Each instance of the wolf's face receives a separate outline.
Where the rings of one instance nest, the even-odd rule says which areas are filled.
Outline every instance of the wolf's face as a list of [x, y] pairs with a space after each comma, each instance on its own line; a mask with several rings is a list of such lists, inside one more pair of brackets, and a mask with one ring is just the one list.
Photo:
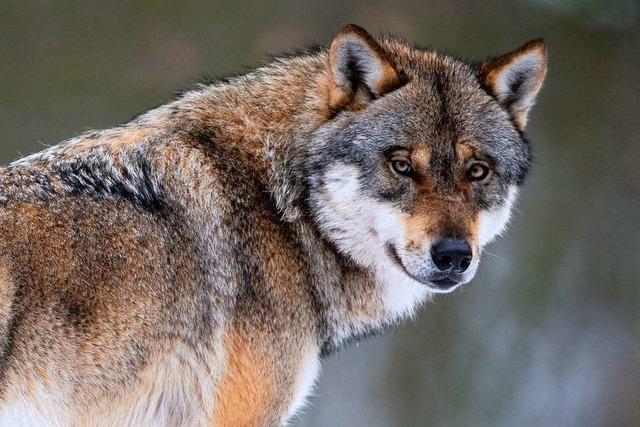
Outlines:
[[[409, 48], [398, 42], [383, 42], [380, 46], [360, 30], [351, 28], [351, 33], [341, 33], [331, 46], [330, 61], [336, 86], [330, 98], [340, 99], [335, 117], [317, 131], [308, 165], [311, 209], [321, 230], [341, 251], [361, 265], [380, 271], [392, 270], [426, 286], [433, 292], [448, 292], [472, 279], [477, 269], [483, 247], [505, 228], [517, 191], [529, 168], [530, 149], [522, 134], [528, 110], [544, 76], [545, 64], [544, 48], [541, 42], [528, 43], [520, 50], [476, 68], [450, 58]], [[341, 96], [351, 97], [346, 102]]]

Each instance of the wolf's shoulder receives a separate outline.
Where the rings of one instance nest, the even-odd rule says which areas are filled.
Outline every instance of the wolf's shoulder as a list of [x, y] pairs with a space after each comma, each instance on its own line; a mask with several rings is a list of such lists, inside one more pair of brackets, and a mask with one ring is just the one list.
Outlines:
[[162, 128], [133, 125], [101, 131], [91, 131], [16, 161], [0, 169], [0, 209], [24, 203], [59, 202], [71, 199], [81, 199], [98, 203], [103, 200], [122, 201], [147, 212], [158, 213], [166, 209], [207, 210], [210, 215], [222, 214], [233, 215], [245, 209], [272, 206], [269, 187], [269, 172], [259, 160], [257, 153], [252, 152], [226, 132], [191, 123], [189, 127], [176, 122]]

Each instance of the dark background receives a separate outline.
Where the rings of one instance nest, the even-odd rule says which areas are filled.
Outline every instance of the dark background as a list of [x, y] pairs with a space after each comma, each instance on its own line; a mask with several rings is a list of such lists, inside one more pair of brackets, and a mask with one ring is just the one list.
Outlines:
[[349, 2], [329, 1], [257, 2], [215, 1], [78, 2], [4, 1], [0, 5], [0, 161], [7, 162], [91, 128], [109, 128], [172, 98], [177, 91], [191, 87], [200, 78], [241, 72], [276, 54], [316, 43], [327, 44], [342, 26], [353, 21], [373, 32], [395, 32], [418, 44], [472, 59], [503, 53], [532, 38], [545, 37], [549, 51], [549, 73], [528, 127], [536, 158], [531, 176], [524, 189], [509, 232], [503, 239], [489, 247], [478, 276], [470, 285], [425, 307], [414, 321], [346, 350], [324, 362], [321, 380], [306, 412], [297, 423], [310, 426], [640, 426], [640, 178], [640, 4], [633, 0], [601, 1], [589, 0]]

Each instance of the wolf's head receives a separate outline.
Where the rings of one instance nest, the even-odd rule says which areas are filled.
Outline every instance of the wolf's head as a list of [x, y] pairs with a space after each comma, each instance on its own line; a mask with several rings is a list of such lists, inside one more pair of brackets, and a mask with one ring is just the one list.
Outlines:
[[472, 279], [477, 269], [482, 248], [505, 228], [519, 187], [525, 178], [530, 162], [530, 148], [523, 135], [528, 113], [541, 86], [546, 72], [546, 52], [542, 40], [531, 41], [513, 52], [477, 65], [470, 65], [450, 57], [414, 48], [398, 40], [375, 40], [359, 27], [350, 25], [337, 35], [329, 50], [325, 101], [331, 118], [315, 132], [307, 165], [310, 209], [321, 231], [339, 250], [360, 265], [380, 271], [392, 270], [427, 287], [433, 292], [447, 292]]

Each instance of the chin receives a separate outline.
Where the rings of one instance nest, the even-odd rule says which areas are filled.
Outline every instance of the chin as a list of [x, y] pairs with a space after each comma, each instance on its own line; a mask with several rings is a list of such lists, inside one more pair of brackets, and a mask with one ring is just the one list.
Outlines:
[[445, 279], [446, 280], [429, 281], [426, 285], [429, 289], [430, 292], [437, 294], [445, 294], [450, 293], [454, 291], [470, 281], [471, 279], [464, 281], [452, 281]]

